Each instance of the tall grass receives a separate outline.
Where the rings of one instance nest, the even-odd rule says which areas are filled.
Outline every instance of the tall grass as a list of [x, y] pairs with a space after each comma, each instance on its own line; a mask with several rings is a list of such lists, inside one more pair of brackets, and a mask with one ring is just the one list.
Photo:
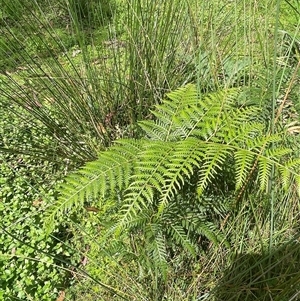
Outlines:
[[[66, 1], [68, 14], [60, 21], [55, 19], [55, 14], [64, 12], [60, 6], [64, 3], [57, 2], [55, 6], [48, 3], [46, 7], [53, 10], [52, 15], [44, 11], [37, 1], [23, 6], [21, 22], [13, 22], [13, 16], [3, 17], [5, 44], [7, 48], [6, 54], [13, 56], [8, 60], [14, 72], [10, 73], [6, 65], [2, 67], [4, 75], [1, 87], [2, 94], [14, 104], [21, 106], [49, 129], [50, 135], [57, 138], [61, 154], [77, 160], [93, 160], [100, 145], [107, 146], [112, 139], [124, 134], [130, 135], [132, 131], [130, 125], [134, 125], [137, 120], [147, 116], [152, 105], [159, 102], [164, 93], [187, 81], [184, 76], [185, 64], [181, 60], [186, 50], [181, 44], [184, 39], [190, 40], [188, 28], [180, 26], [188, 22], [187, 5], [181, 1], [173, 1], [169, 5], [161, 1], [144, 1], [143, 5], [138, 1], [121, 1], [119, 15], [115, 11], [115, 7], [106, 5], [106, 10], [111, 13], [104, 19], [103, 15], [96, 11], [91, 14], [89, 9], [96, 6], [101, 10], [102, 1], [89, 1], [83, 2]], [[68, 21], [63, 32], [53, 25], [64, 20]], [[5, 2], [10, 11], [14, 10], [13, 5], [23, 5], [18, 2]], [[66, 35], [74, 36], [69, 39], [69, 45], [64, 45]], [[21, 45], [21, 51], [15, 48], [16, 43]]]
[[[113, 140], [121, 137], [138, 135], [136, 121], [152, 117], [150, 109], [161, 100], [165, 93], [189, 82], [196, 82], [200, 93], [236, 86], [242, 89], [242, 97], [237, 100], [237, 105], [261, 105], [263, 116], [257, 116], [271, 126], [273, 130], [296, 127], [284, 118], [285, 108], [277, 111], [278, 103], [286, 103], [288, 98], [297, 112], [299, 97], [299, 21], [296, 17], [285, 23], [282, 14], [299, 16], [299, 5], [297, 1], [230, 1], [162, 0], [76, 1], [72, 0], [48, 1], [15, 1], [1, 0], [2, 8], [1, 28], [2, 57], [6, 57], [5, 64], [1, 64], [0, 100], [7, 105], [7, 110], [23, 109], [25, 118], [47, 129], [49, 137], [57, 140], [57, 148], [53, 149], [31, 146], [30, 153], [65, 158], [79, 165], [86, 161], [95, 159], [98, 151], [111, 144]], [[111, 300], [113, 294], [102, 290], [93, 279], [106, 280], [133, 300], [201, 300], [296, 300], [296, 291], [289, 289], [300, 280], [293, 266], [285, 267], [290, 259], [297, 266], [300, 246], [295, 245], [299, 202], [293, 187], [284, 195], [277, 183], [273, 181], [267, 198], [260, 195], [247, 194], [227, 216], [221, 216], [223, 231], [231, 244], [231, 248], [210, 246], [198, 256], [200, 261], [185, 265], [178, 259], [180, 265], [188, 269], [178, 277], [173, 269], [166, 283], [160, 285], [155, 273], [135, 264], [125, 266], [115, 260], [112, 254], [101, 254], [100, 245], [97, 240], [97, 218], [89, 213], [82, 216], [87, 223], [76, 222], [72, 227], [75, 234], [74, 242], [79, 252], [84, 252], [81, 247], [82, 241], [91, 246], [91, 250], [84, 255], [90, 262], [88, 269], [90, 278], [77, 278], [79, 285], [72, 289], [78, 300]], [[294, 148], [299, 138], [290, 135], [284, 142]], [[21, 145], [18, 151], [26, 151]]]

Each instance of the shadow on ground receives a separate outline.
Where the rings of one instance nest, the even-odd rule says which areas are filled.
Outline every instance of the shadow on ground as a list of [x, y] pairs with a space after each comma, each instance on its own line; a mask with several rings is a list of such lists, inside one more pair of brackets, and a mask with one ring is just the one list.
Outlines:
[[300, 300], [300, 242], [293, 241], [279, 247], [270, 254], [261, 255], [259, 254], [240, 254], [236, 255], [232, 265], [227, 269], [217, 285], [215, 292], [216, 301], [251, 301], [255, 300], [272, 301], [291, 301]]

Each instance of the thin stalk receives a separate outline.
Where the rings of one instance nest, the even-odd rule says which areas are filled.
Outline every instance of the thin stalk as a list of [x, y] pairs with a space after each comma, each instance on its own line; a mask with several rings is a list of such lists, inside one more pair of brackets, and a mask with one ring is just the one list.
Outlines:
[[[278, 40], [279, 24], [280, 4], [280, 0], [277, 0], [276, 5], [276, 15], [275, 20], [276, 20], [274, 32], [274, 44], [273, 67], [273, 72], [272, 95], [272, 111], [271, 130], [271, 134], [274, 134], [275, 130], [275, 121], [277, 93], [276, 84], [277, 62], [277, 48]], [[271, 194], [270, 199], [270, 222], [269, 245], [269, 254], [271, 254], [273, 247], [274, 223], [274, 214], [275, 192], [275, 182], [274, 184], [275, 168], [273, 163], [270, 176], [268, 188], [268, 192]], [[271, 150], [275, 148], [274, 141], [271, 146]], [[271, 257], [269, 262], [271, 264]]]

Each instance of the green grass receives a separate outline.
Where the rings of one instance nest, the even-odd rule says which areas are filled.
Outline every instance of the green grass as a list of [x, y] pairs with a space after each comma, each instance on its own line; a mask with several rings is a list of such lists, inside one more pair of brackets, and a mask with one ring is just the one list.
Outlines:
[[[31, 205], [41, 190], [49, 191], [62, 174], [96, 158], [98, 153], [110, 146], [115, 139], [141, 136], [137, 121], [154, 118], [151, 109], [162, 100], [166, 93], [190, 82], [195, 83], [200, 94], [238, 86], [242, 91], [236, 102], [238, 106], [259, 105], [262, 113], [257, 118], [275, 131], [293, 133], [282, 136], [282, 144], [298, 156], [299, 133], [300, 57], [300, 8], [297, 0], [281, 1], [268, 0], [256, 1], [202, 1], [124, 0], [106, 1], [94, 0], [18, 1], [0, 0], [0, 102], [2, 106], [0, 120], [5, 126], [0, 136], [1, 193], [2, 205], [12, 206], [14, 214], [27, 219], [32, 228], [37, 217], [38, 225], [43, 218], [43, 211], [31, 212]], [[295, 286], [299, 280], [296, 269], [299, 264], [298, 227], [298, 213], [299, 203], [296, 188], [292, 186], [285, 193], [279, 184], [271, 179], [269, 189], [265, 195], [246, 189], [244, 194], [219, 205], [214, 197], [204, 206], [205, 210], [215, 210], [212, 219], [222, 230], [231, 246], [204, 244], [196, 260], [186, 261], [190, 254], [178, 253], [169, 262], [173, 269], [165, 283], [155, 283], [156, 275], [136, 263], [133, 256], [132, 263], [116, 261], [112, 253], [100, 258], [97, 227], [102, 227], [96, 214], [83, 210], [73, 217], [67, 231], [73, 235], [73, 239], [62, 239], [61, 244], [73, 252], [75, 258], [88, 258], [88, 265], [78, 265], [88, 273], [70, 274], [76, 284], [68, 289], [65, 300], [112, 300], [111, 292], [102, 289], [101, 282], [106, 277], [115, 289], [130, 300], [260, 300], [297, 300]], [[19, 279], [21, 287], [19, 300], [37, 300], [32, 291], [28, 295], [31, 262], [19, 261], [24, 273], [18, 268], [14, 278], [5, 277], [4, 283], [11, 292]], [[54, 288], [57, 278], [45, 292], [44, 300], [55, 300], [61, 287]], [[5, 256], [11, 253], [11, 240], [1, 232]], [[10, 230], [16, 225], [8, 214], [0, 225]], [[21, 230], [20, 239], [35, 246], [34, 235], [26, 236]], [[102, 207], [100, 212], [114, 219], [115, 214]], [[14, 167], [26, 156], [27, 165], [19, 169]], [[15, 300], [12, 292], [10, 296], [2, 295], [3, 300]], [[254, 187], [259, 182], [254, 175], [251, 183]], [[54, 192], [45, 201], [47, 205], [52, 200]], [[7, 183], [12, 172], [15, 180]], [[52, 275], [59, 275], [59, 269], [54, 269]], [[37, 281], [43, 281], [43, 275], [37, 275]], [[20, 249], [27, 254], [27, 248], [20, 245]], [[212, 208], [210, 202], [217, 205]]]

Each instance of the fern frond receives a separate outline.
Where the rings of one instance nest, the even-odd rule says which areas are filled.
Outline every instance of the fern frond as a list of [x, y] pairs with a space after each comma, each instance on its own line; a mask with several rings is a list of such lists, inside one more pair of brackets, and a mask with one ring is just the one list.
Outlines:
[[171, 141], [180, 137], [180, 132], [178, 129], [178, 118], [187, 107], [197, 105], [198, 100], [196, 87], [193, 85], [188, 85], [166, 95], [171, 100], [165, 100], [163, 105], [158, 105], [152, 113], [156, 118], [156, 122], [144, 121], [139, 123], [140, 127], [144, 130], [146, 135], [151, 139], [165, 141]]
[[254, 154], [249, 152], [248, 150], [240, 149], [242, 150], [237, 150], [234, 155], [235, 156], [236, 168], [236, 173], [235, 177], [236, 183], [236, 190], [240, 189], [242, 187], [246, 180], [249, 172], [253, 166], [254, 162]]
[[265, 150], [269, 148], [270, 145], [272, 145], [272, 143], [280, 142], [281, 138], [280, 136], [275, 134], [273, 135], [263, 135], [262, 133], [259, 135], [257, 135], [251, 139], [249, 139], [245, 140], [245, 149], [258, 153], [258, 154], [265, 151]]
[[[298, 182], [300, 171], [300, 159], [299, 158], [295, 159], [291, 159], [289, 160], [284, 164], [280, 164], [278, 169], [281, 177], [281, 181], [284, 189], [288, 189], [293, 181], [293, 178], [295, 182], [299, 190], [299, 182]], [[287, 150], [286, 153], [289, 154], [290, 150]], [[284, 157], [285, 153], [281, 153]]]
[[258, 162], [258, 167], [259, 173], [258, 177], [259, 177], [260, 190], [263, 191], [266, 189], [269, 181], [269, 176], [270, 176], [273, 164], [267, 157], [261, 156], [260, 155]]
[[162, 232], [162, 230], [159, 224], [149, 224], [146, 228], [146, 237], [148, 242], [149, 242], [148, 246], [148, 250], [150, 258], [153, 258], [153, 263], [155, 263], [155, 266], [158, 267], [163, 278], [165, 280], [167, 276], [167, 266], [168, 268], [167, 259], [167, 252], [166, 247], [165, 238]]
[[[195, 85], [188, 85], [166, 95], [172, 100], [165, 100], [163, 104], [156, 106], [156, 110], [152, 112], [156, 119], [155, 121], [143, 121], [139, 122], [140, 127], [144, 130], [146, 136], [153, 140], [173, 141], [199, 135], [200, 133], [203, 138], [205, 128], [209, 132], [216, 132], [220, 122], [223, 121], [221, 117], [235, 100], [238, 94], [238, 90], [234, 89], [212, 93], [201, 99], [199, 99]], [[250, 110], [254, 116], [254, 109]], [[217, 120], [217, 123], [212, 123]], [[245, 114], [245, 120], [247, 120]]]
[[[116, 217], [104, 236], [134, 233], [137, 227], [141, 229], [148, 241], [151, 254], [160, 267], [161, 271], [165, 271], [166, 261], [166, 234], [190, 252], [195, 252], [195, 246], [190, 239], [189, 232], [205, 236], [217, 244], [224, 239], [216, 226], [199, 216], [200, 209], [195, 205], [208, 191], [215, 198], [212, 192], [220, 179], [230, 182], [229, 199], [234, 191], [234, 184], [237, 190], [242, 187], [253, 172], [258, 175], [260, 189], [265, 190], [273, 167], [278, 170], [277, 174], [286, 189], [292, 180], [299, 190], [300, 179], [299, 174], [300, 159], [288, 159], [291, 151], [279, 146], [281, 138], [278, 134], [268, 135], [264, 124], [257, 122], [258, 109], [254, 107], [237, 108], [236, 101], [240, 90], [232, 89], [211, 94], [199, 99], [195, 85], [189, 85], [167, 95], [170, 98], [154, 109], [155, 121], [144, 121], [139, 123], [145, 134], [146, 138], [138, 140], [124, 139], [116, 142], [114, 146], [101, 153], [98, 160], [89, 163], [77, 172], [68, 176], [61, 190], [61, 195], [57, 202], [50, 207], [46, 224], [51, 223], [65, 212], [70, 212], [89, 199], [102, 199], [102, 205], [106, 202], [115, 202]], [[191, 209], [192, 214], [181, 214], [177, 200], [184, 200], [183, 209]], [[229, 175], [233, 179], [225, 179]]]
[[200, 147], [199, 140], [195, 138], [188, 138], [188, 139], [174, 143], [174, 150], [171, 154], [170, 158], [166, 162], [165, 184], [162, 188], [161, 198], [159, 199], [158, 214], [161, 214], [168, 203], [170, 201], [174, 198], [174, 196], [182, 187], [187, 179], [193, 175], [193, 171], [195, 167], [200, 168], [200, 164], [203, 159], [205, 155], [205, 150]]
[[196, 233], [204, 236], [210, 240], [210, 241], [216, 245], [219, 245], [220, 242], [225, 242], [223, 243], [228, 244], [225, 239], [224, 237], [212, 222], [207, 222], [209, 221], [193, 218], [193, 220], [188, 222], [190, 223], [188, 224], [191, 229], [192, 226], [195, 233]]
[[66, 178], [66, 182], [60, 191], [60, 196], [56, 202], [48, 208], [47, 215], [47, 228], [50, 230], [53, 225], [56, 218], [66, 213], [67, 211], [83, 205], [86, 200], [93, 198], [104, 198], [109, 191], [111, 195], [119, 192], [123, 189], [128, 186], [130, 176], [133, 169], [132, 164], [135, 160], [135, 158], [140, 149], [141, 145], [140, 141], [128, 140], [119, 140], [116, 145], [112, 147], [107, 151], [102, 153], [99, 158], [95, 161], [87, 163], [85, 166], [75, 173], [71, 174]]
[[197, 192], [198, 190], [198, 195], [201, 195], [208, 184], [213, 179], [215, 174], [222, 170], [222, 165], [224, 164], [225, 160], [232, 150], [230, 146], [223, 144], [207, 143], [207, 145], [205, 155], [205, 159], [203, 165], [201, 166], [199, 175], [200, 179], [198, 185]]
[[180, 225], [176, 224], [170, 224], [168, 231], [170, 235], [170, 236], [174, 241], [182, 246], [187, 251], [193, 256], [196, 256], [196, 247], [192, 244], [190, 239], [189, 238], [186, 234], [184, 228]]
[[166, 164], [166, 158], [168, 158], [173, 151], [174, 147], [173, 143], [168, 143], [160, 141], [156, 141], [152, 143], [144, 145], [144, 147], [137, 156], [134, 168], [134, 173], [130, 178], [130, 184], [125, 192], [125, 196], [124, 205], [122, 209], [123, 214], [119, 224], [119, 231], [139, 213], [144, 208], [148, 208], [149, 205], [153, 203], [155, 193], [162, 193], [162, 187], [164, 187], [165, 180], [165, 174], [167, 173]]

